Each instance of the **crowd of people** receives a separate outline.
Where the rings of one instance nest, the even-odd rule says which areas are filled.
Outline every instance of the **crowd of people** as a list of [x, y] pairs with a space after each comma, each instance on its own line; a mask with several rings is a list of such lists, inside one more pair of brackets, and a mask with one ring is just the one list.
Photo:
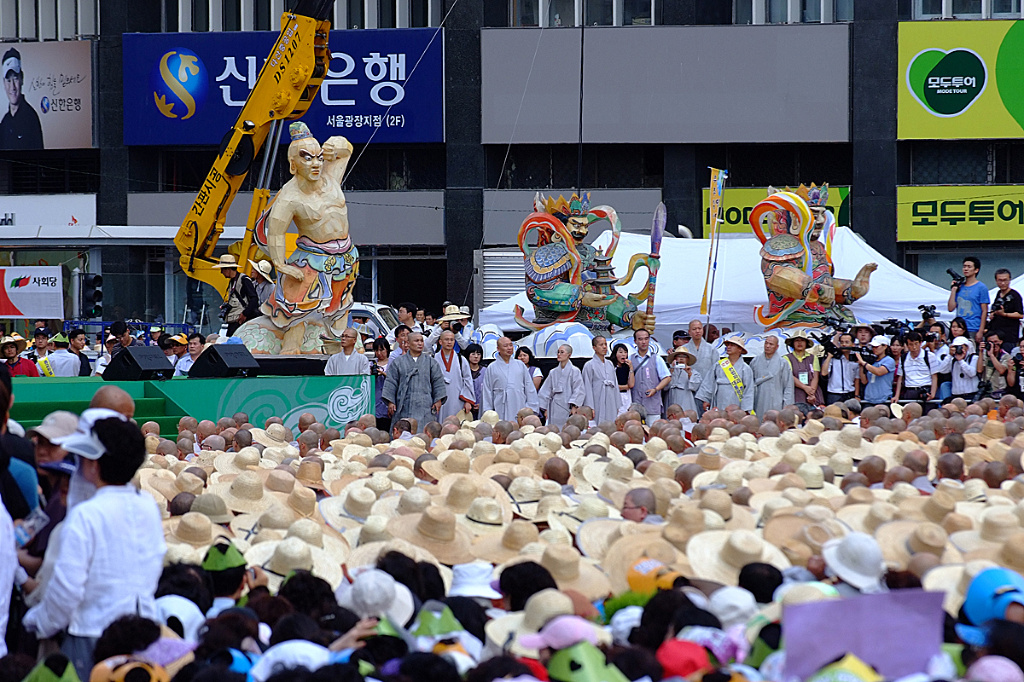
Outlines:
[[[56, 411], [23, 437], [8, 423], [0, 478], [0, 619], [5, 618], [7, 655], [0, 660], [0, 680], [349, 680], [489, 682], [500, 678], [562, 682], [687, 680], [1024, 680], [1024, 402], [1009, 394], [973, 402], [957, 397], [928, 411], [920, 403], [868, 404], [853, 398], [803, 410], [796, 403], [750, 415], [737, 403], [694, 409], [671, 402], [662, 418], [639, 401], [620, 411], [619, 376], [608, 362], [616, 395], [600, 417], [587, 406], [559, 413], [550, 402], [546, 418], [513, 400], [486, 402], [478, 419], [457, 413], [423, 421], [396, 414], [389, 429], [370, 413], [335, 429], [304, 413], [293, 430], [274, 416], [255, 426], [244, 412], [213, 421], [182, 417], [175, 433], [161, 433], [156, 422], [133, 423], [134, 403], [128, 393], [106, 384], [81, 416]], [[903, 591], [939, 591], [933, 610], [921, 616], [933, 625], [907, 640], [902, 673], [895, 676], [870, 648], [819, 661], [807, 676], [791, 677], [808, 649], [787, 638], [787, 621], [799, 622], [800, 607], [833, 609], [841, 634], [844, 604], [880, 598], [881, 609]], [[541, 383], [540, 397], [586, 389], [561, 363], [564, 384]], [[657, 369], [638, 380], [653, 399], [662, 380]], [[423, 336], [409, 335], [410, 364]], [[0, 406], [12, 402], [0, 376]]]

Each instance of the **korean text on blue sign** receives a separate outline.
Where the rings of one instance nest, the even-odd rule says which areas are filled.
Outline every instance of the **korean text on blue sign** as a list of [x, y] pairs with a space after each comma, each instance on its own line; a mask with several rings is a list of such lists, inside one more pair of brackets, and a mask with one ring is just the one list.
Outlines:
[[[235, 121], [278, 35], [274, 32], [220, 32], [202, 33], [124, 34], [123, 41], [124, 107], [124, 144], [129, 145], [217, 145]], [[444, 68], [443, 35], [433, 29], [333, 30], [330, 35], [331, 62], [317, 97], [302, 119], [318, 139], [341, 134], [354, 143], [366, 143], [373, 134], [373, 143], [419, 143], [444, 141]]]

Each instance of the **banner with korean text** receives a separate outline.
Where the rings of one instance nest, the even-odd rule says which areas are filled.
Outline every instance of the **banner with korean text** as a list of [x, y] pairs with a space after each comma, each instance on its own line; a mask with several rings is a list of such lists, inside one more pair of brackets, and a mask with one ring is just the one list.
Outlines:
[[1024, 185], [984, 185], [980, 186], [936, 185], [930, 186], [897, 186], [897, 241], [902, 242], [929, 241], [1002, 241], [1024, 239]]
[[[749, 223], [749, 218], [754, 206], [769, 195], [767, 187], [752, 188], [740, 187], [738, 188], [724, 188], [722, 195], [722, 218], [718, 228], [720, 234], [753, 236]], [[827, 205], [836, 217], [838, 225], [849, 225], [849, 186], [830, 186]], [[710, 189], [704, 187], [702, 198], [705, 237], [710, 234], [712, 210]], [[786, 189], [779, 186], [776, 191]]]
[[0, 267], [0, 280], [3, 284], [0, 288], [0, 319], [64, 319], [64, 302], [62, 273], [60, 266], [45, 266], [17, 267]]
[[[234, 123], [278, 35], [273, 32], [210, 32], [194, 33], [123, 34], [124, 140], [125, 145], [216, 145]], [[330, 35], [331, 62], [316, 99], [302, 119], [320, 141], [332, 135], [342, 135], [354, 143], [365, 143], [373, 136], [373, 143], [423, 143], [444, 141], [444, 35], [436, 29], [333, 30]]]

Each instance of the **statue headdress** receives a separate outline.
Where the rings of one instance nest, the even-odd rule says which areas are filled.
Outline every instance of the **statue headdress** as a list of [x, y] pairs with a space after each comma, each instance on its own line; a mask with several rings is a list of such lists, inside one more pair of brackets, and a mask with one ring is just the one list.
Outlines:
[[[809, 207], [826, 207], [827, 205], [829, 191], [828, 182], [818, 187], [813, 181], [809, 188], [802, 183], [797, 189], [792, 191], [805, 200]], [[790, 191], [788, 187], [786, 191]]]
[[549, 196], [544, 203], [544, 211], [558, 218], [564, 222], [571, 217], [585, 217], [589, 213], [590, 203], [589, 192], [581, 192], [578, 196], [575, 192], [568, 201], [561, 194], [557, 200]]
[[[803, 199], [810, 208], [818, 207], [823, 208], [827, 207], [828, 195], [828, 183], [818, 186], [813, 182], [809, 187], [802, 183], [795, 189], [791, 189], [788, 185], [784, 191], [791, 192]], [[768, 216], [770, 234], [774, 235], [788, 233], [792, 224], [792, 214], [784, 209], [778, 209]], [[767, 193], [769, 197], [779, 191], [777, 188], [769, 186]]]
[[289, 132], [292, 142], [313, 137], [313, 136], [307, 125], [301, 121], [291, 122], [289, 128]]

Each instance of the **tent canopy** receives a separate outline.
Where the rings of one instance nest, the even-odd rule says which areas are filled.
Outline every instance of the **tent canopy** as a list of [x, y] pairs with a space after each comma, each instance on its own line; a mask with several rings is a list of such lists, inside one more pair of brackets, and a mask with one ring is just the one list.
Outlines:
[[[833, 245], [833, 259], [837, 277], [852, 278], [865, 263], [875, 262], [879, 267], [872, 275], [869, 293], [848, 308], [862, 321], [876, 321], [893, 317], [920, 320], [919, 305], [936, 305], [944, 319], [948, 291], [917, 277], [884, 258], [847, 227], [839, 227]], [[754, 332], [762, 330], [753, 317], [754, 306], [767, 304], [766, 290], [760, 268], [760, 242], [752, 238], [720, 240], [710, 318], [716, 324], [730, 326], [733, 330]], [[658, 331], [684, 327], [699, 315], [711, 244], [710, 240], [665, 239], [661, 251], [661, 268], [658, 275], [655, 310]], [[494, 324], [504, 330], [521, 329], [514, 320], [514, 305], [523, 306], [527, 319], [532, 319], [532, 307], [524, 292], [480, 311], [479, 324]], [[650, 251], [647, 236], [623, 233], [613, 260], [616, 274], [624, 274], [631, 255]], [[642, 270], [627, 289], [619, 288], [620, 293], [635, 292], [642, 288], [644, 279]], [[605, 231], [594, 240], [594, 247], [605, 248], [610, 242], [610, 231]]]

